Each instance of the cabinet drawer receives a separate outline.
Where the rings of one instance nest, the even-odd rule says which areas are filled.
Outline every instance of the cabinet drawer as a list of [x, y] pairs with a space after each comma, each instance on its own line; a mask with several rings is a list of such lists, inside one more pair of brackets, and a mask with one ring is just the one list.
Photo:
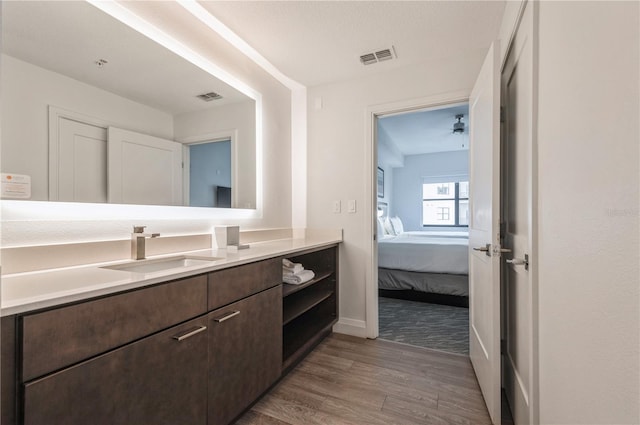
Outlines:
[[70, 306], [22, 317], [23, 380], [27, 381], [78, 362], [176, 324], [206, 313], [207, 309], [207, 275], [190, 278]]
[[206, 425], [207, 415], [207, 316], [195, 319], [40, 379], [30, 382], [24, 386], [24, 425], [179, 425]]
[[274, 286], [279, 285], [282, 281], [282, 264], [280, 258], [276, 258], [213, 272], [209, 274], [209, 302], [208, 306], [209, 310], [217, 308], [236, 301]]

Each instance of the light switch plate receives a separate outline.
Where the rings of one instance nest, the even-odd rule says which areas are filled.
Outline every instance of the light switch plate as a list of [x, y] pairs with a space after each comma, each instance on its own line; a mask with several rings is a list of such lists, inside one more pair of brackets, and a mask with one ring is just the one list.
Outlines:
[[348, 200], [347, 212], [350, 213], [355, 213], [356, 211], [356, 200]]
[[341, 202], [340, 200], [337, 200], [333, 201], [333, 213], [337, 213], [336, 214], [341, 212]]

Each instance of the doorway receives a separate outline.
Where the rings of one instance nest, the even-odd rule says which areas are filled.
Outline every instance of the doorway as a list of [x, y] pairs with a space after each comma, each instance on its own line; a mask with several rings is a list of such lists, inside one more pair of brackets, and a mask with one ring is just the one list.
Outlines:
[[398, 113], [381, 114], [376, 118], [377, 172], [378, 269], [378, 294], [379, 338], [426, 348], [464, 355], [468, 355], [468, 225], [469, 221], [468, 136], [468, 103], [458, 103], [445, 105], [429, 106]]
[[189, 170], [189, 206], [200, 207], [231, 208], [232, 201], [231, 139], [188, 144]]
[[238, 208], [238, 191], [237, 142], [237, 131], [226, 131], [218, 133], [195, 136], [182, 140], [184, 164], [183, 169], [183, 183], [184, 205], [196, 207]]

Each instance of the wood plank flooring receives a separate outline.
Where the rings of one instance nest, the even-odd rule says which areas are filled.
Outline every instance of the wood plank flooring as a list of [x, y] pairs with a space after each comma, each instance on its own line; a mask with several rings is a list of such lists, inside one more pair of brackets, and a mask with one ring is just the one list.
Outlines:
[[410, 425], [419, 424], [490, 425], [491, 421], [487, 411], [468, 357], [380, 340], [369, 340], [338, 334], [333, 334], [324, 341], [243, 416], [238, 420], [237, 425]]

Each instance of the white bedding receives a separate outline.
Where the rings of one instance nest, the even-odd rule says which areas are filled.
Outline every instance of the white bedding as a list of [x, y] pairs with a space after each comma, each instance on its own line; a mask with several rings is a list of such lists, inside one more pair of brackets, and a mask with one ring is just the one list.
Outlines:
[[455, 231], [408, 231], [402, 233], [401, 236], [418, 237], [438, 237], [457, 238], [461, 238], [468, 239], [468, 232], [464, 231], [457, 232]]
[[455, 237], [425, 237], [425, 235], [417, 236], [410, 233], [404, 233], [397, 236], [386, 236], [379, 239], [378, 248], [378, 267], [397, 270], [434, 273], [468, 274], [468, 239]]

